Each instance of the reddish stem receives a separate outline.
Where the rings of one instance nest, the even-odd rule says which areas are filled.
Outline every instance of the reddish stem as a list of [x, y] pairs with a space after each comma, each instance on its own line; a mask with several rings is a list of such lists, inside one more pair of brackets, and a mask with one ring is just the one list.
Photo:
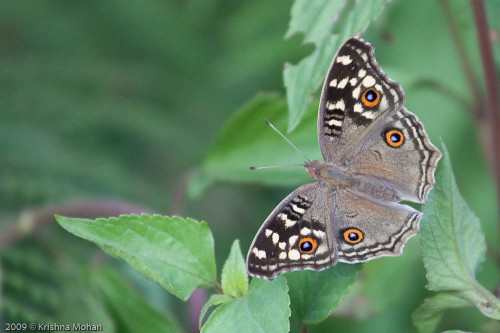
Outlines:
[[[493, 55], [485, 8], [483, 0], [471, 0], [471, 4], [473, 9], [475, 22], [482, 62], [483, 69], [487, 91], [487, 116], [490, 126], [491, 147], [493, 170], [497, 186], [497, 211], [500, 207], [500, 114], [498, 90], [496, 71]], [[499, 226], [500, 224], [500, 211], [499, 213]]]

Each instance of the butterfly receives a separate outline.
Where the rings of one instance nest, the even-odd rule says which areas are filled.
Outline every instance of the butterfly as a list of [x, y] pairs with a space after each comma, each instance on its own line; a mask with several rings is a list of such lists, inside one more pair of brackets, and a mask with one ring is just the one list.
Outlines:
[[340, 47], [329, 68], [323, 86], [318, 115], [318, 139], [324, 162], [316, 161], [304, 163], [304, 167], [315, 181], [301, 186], [285, 198], [271, 213], [257, 233], [250, 247], [247, 258], [247, 269], [250, 275], [270, 279], [281, 273], [303, 269], [322, 270], [339, 262], [353, 263], [364, 262], [384, 256], [400, 256], [408, 239], [418, 232], [422, 213], [400, 202], [407, 201], [425, 204], [429, 192], [435, 185], [434, 172], [442, 153], [430, 142], [422, 124], [415, 115], [404, 107], [405, 95], [400, 85], [388, 78], [375, 60], [373, 45], [359, 38], [354, 37], [349, 39]]

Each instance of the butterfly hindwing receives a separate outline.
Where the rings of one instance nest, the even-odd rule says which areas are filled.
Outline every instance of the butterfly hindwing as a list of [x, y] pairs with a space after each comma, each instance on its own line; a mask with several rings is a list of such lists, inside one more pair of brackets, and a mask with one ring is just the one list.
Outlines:
[[338, 260], [344, 262], [363, 262], [383, 256], [400, 256], [404, 246], [409, 238], [417, 233], [419, 224], [422, 214], [409, 206], [391, 202], [384, 202], [375, 200], [361, 193], [353, 193], [348, 190], [339, 189], [335, 196], [335, 208], [333, 212], [333, 222], [335, 239], [337, 246], [337, 252]]
[[247, 261], [248, 270], [251, 275], [271, 279], [280, 273], [300, 269], [309, 269], [320, 270], [333, 265], [336, 261], [335, 245], [332, 233], [332, 225], [330, 221], [330, 213], [333, 205], [331, 189], [317, 181], [300, 187], [284, 199], [275, 209], [266, 220], [258, 232], [249, 250]]
[[359, 149], [354, 153], [346, 157], [346, 163], [350, 171], [358, 174], [362, 174], [364, 178], [373, 183], [381, 182], [399, 194], [393, 201], [406, 200], [425, 204], [429, 192], [435, 184], [434, 173], [441, 155], [440, 151], [431, 143], [421, 123], [416, 116], [403, 107], [382, 120], [378, 127], [372, 129], [359, 144]]

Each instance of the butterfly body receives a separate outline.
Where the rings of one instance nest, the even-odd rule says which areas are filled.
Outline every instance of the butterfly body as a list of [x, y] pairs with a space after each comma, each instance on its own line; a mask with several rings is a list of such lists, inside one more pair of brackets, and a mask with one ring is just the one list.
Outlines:
[[281, 273], [299, 269], [321, 270], [333, 265], [338, 261], [353, 263], [366, 261], [383, 256], [399, 256], [408, 238], [417, 233], [422, 213], [400, 202], [405, 201], [425, 203], [429, 192], [435, 184], [434, 172], [441, 154], [432, 144], [418, 118], [404, 107], [405, 96], [399, 84], [391, 80], [384, 74], [375, 60], [372, 45], [358, 38], [351, 38], [342, 45], [334, 58], [326, 76], [318, 113], [318, 135], [321, 151], [325, 161], [314, 161], [303, 164], [307, 171], [316, 181], [301, 186], [284, 199], [268, 217], [256, 235], [248, 253], [247, 264], [249, 273], [254, 276], [270, 279]]

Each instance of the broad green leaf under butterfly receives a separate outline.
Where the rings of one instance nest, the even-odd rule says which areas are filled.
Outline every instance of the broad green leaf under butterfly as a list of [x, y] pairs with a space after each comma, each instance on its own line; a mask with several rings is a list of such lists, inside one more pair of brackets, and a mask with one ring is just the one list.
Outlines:
[[157, 215], [123, 215], [117, 218], [91, 220], [56, 216], [57, 220], [61, 226], [71, 233], [95, 243], [112, 256], [124, 260], [142, 274], [158, 283], [171, 293], [183, 300], [187, 299], [195, 288], [202, 286], [213, 286], [216, 282], [216, 274], [213, 238], [207, 223], [178, 217], [165, 217]]
[[271, 281], [255, 278], [252, 279], [248, 292], [246, 296], [232, 299], [228, 301], [225, 297], [216, 301], [223, 303], [215, 309], [202, 327], [201, 332], [209, 333], [230, 332], [247, 333], [261, 332], [276, 333], [289, 332], [290, 302], [286, 280], [283, 276], [279, 276], [275, 280]]
[[426, 299], [419, 309], [412, 314], [412, 319], [420, 333], [430, 333], [435, 332], [435, 330], [446, 311], [453, 308], [459, 308], [471, 306], [471, 303], [459, 295], [452, 292], [447, 293], [440, 293], [435, 296]]
[[297, 33], [304, 33], [304, 43], [314, 43], [316, 47], [315, 51], [296, 65], [289, 65], [284, 72], [284, 83], [287, 90], [287, 99], [289, 110], [288, 131], [293, 130], [304, 115], [311, 97], [323, 81], [325, 74], [332, 59], [340, 45], [357, 33], [365, 30], [368, 26], [380, 13], [388, 0], [359, 0], [353, 1], [303, 0], [297, 0], [293, 5], [290, 27], [286, 35], [287, 38]]
[[[284, 165], [294, 163], [303, 164], [304, 158], [300, 155], [263, 121], [267, 119], [280, 130], [284, 131], [286, 124], [286, 103], [283, 97], [272, 94], [258, 95], [250, 102], [235, 113], [224, 126], [206, 157], [201, 169], [189, 186], [189, 196], [197, 196], [207, 187], [217, 181], [221, 182], [260, 183], [271, 185], [290, 186], [296, 186], [312, 180], [301, 166], [285, 168], [260, 170], [249, 170], [250, 166]], [[287, 137], [311, 159], [320, 159], [320, 152], [317, 140], [317, 116], [318, 102], [311, 105], [303, 122]]]
[[241, 297], [246, 295], [248, 290], [248, 277], [245, 262], [239, 245], [239, 241], [235, 240], [231, 248], [229, 256], [224, 265], [222, 270], [221, 279], [222, 289], [224, 294], [235, 297]]
[[[485, 315], [494, 319], [500, 319], [500, 300], [479, 284], [474, 275], [485, 257], [486, 245], [479, 220], [470, 209], [460, 194], [454, 177], [448, 152], [443, 144], [444, 156], [436, 172], [436, 188], [430, 194], [428, 204], [424, 207], [425, 219], [421, 224], [421, 238], [424, 263], [427, 271], [428, 289], [435, 291], [442, 291], [454, 293], [439, 297], [439, 307], [436, 311], [442, 312], [447, 303], [450, 308], [456, 307], [456, 296], [473, 304]], [[421, 320], [436, 320], [429, 315], [432, 308], [428, 304], [436, 304], [436, 299], [432, 299], [423, 305], [423, 309], [416, 313], [414, 317], [417, 326], [423, 327], [430, 324], [417, 322]], [[421, 312], [425, 310], [425, 317]]]
[[352, 264], [338, 263], [337, 265], [325, 270], [318, 272], [307, 270], [290, 272], [285, 275], [290, 290], [289, 292], [292, 312], [295, 320], [302, 324], [315, 324], [325, 319], [333, 309], [337, 307], [349, 290], [349, 288], [356, 279], [357, 274], [361, 267], [361, 264]]
[[170, 318], [160, 313], [152, 307], [132, 289], [118, 273], [104, 268], [97, 271], [93, 271], [90, 277], [91, 283], [97, 288], [104, 299], [109, 310], [119, 324], [119, 331], [134, 332], [156, 332], [175, 333], [181, 331], [175, 322]]

